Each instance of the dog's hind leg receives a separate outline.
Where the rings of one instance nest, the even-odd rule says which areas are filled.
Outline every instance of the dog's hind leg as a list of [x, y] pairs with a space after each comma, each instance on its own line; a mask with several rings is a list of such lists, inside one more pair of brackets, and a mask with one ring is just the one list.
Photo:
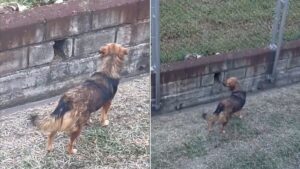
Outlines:
[[53, 143], [55, 136], [57, 132], [55, 131], [51, 132], [48, 136], [47, 147], [47, 151], [49, 152], [53, 151]]
[[220, 115], [219, 121], [221, 124], [221, 133], [225, 133], [225, 130], [224, 129], [226, 125], [228, 122], [228, 116], [224, 114], [226, 113], [227, 112], [223, 112], [225, 113]]
[[73, 146], [76, 139], [80, 134], [81, 130], [81, 126], [80, 126], [76, 129], [78, 130], [73, 131], [70, 135], [70, 140], [68, 144], [68, 148], [67, 150], [69, 154], [75, 154], [77, 151], [77, 149], [74, 149]]
[[111, 101], [109, 101], [105, 103], [102, 108], [103, 108], [103, 109], [100, 116], [100, 121], [102, 126], [104, 127], [109, 125], [108, 115], [108, 111], [111, 105]]

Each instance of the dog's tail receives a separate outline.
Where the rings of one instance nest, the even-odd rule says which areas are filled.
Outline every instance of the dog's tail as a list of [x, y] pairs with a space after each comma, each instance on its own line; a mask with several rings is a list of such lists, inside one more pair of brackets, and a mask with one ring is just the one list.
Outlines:
[[206, 120], [207, 118], [207, 113], [203, 113], [202, 116], [202, 118]]
[[55, 119], [57, 119], [63, 117], [65, 113], [69, 111], [70, 109], [71, 111], [71, 104], [69, 99], [65, 96], [64, 96], [62, 97], [61, 97], [57, 106], [55, 109], [51, 114], [51, 116], [55, 117]]
[[37, 126], [38, 126], [38, 117], [39, 119], [38, 115], [34, 114], [30, 114], [29, 119], [31, 121], [32, 125]]
[[32, 125], [37, 127], [40, 130], [44, 132], [58, 131], [60, 129], [62, 122], [62, 118], [60, 119], [54, 119], [56, 118], [48, 114], [44, 116], [40, 115], [32, 114], [29, 117], [30, 122], [31, 120]]
[[41, 130], [47, 132], [53, 131], [57, 131], [60, 129], [62, 122], [64, 114], [70, 110], [71, 108], [70, 104], [63, 96], [59, 101], [58, 105], [57, 106], [53, 112], [44, 116], [36, 115], [31, 114], [29, 118], [30, 122], [31, 120], [32, 125], [36, 126]]

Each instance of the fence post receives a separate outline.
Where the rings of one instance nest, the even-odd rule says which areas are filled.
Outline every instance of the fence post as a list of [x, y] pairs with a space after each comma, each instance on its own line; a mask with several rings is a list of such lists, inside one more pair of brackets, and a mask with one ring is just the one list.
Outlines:
[[[272, 29], [272, 37], [270, 47], [270, 49], [275, 50], [275, 56], [272, 68], [272, 72], [266, 77], [273, 83], [274, 83], [276, 79], [276, 69], [282, 45], [284, 30], [286, 19], [286, 18], [288, 11], [289, 0], [278, 0], [277, 2], [275, 14], [274, 21]], [[277, 44], [276, 42], [277, 40]]]
[[154, 98], [155, 98], [154, 102], [150, 102], [152, 103], [151, 107], [155, 110], [158, 110], [160, 107], [160, 34], [159, 36], [160, 28], [160, 13], [159, 4], [160, 6], [159, 0], [151, 0], [151, 73], [153, 72], [155, 75], [155, 94]]

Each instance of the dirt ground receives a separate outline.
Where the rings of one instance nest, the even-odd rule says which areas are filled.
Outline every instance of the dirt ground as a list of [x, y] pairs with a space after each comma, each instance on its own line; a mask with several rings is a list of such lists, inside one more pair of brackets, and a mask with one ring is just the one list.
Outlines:
[[105, 168], [130, 168], [134, 169], [150, 167], [149, 146], [150, 121], [149, 118], [150, 111], [149, 100], [149, 76], [141, 76], [127, 80], [121, 83], [109, 113], [110, 117], [110, 125], [106, 128], [101, 127], [98, 120], [99, 112], [95, 112], [92, 117], [93, 123], [84, 129], [75, 146], [79, 152], [76, 155], [70, 156], [66, 154], [66, 145], [68, 141], [68, 136], [62, 133], [57, 136], [54, 143], [54, 152], [47, 154], [45, 149], [46, 137], [41, 134], [36, 128], [31, 125], [28, 119], [28, 115], [36, 113], [40, 114], [52, 112], [58, 97], [48, 100], [17, 107], [7, 110], [0, 111], [0, 168], [6, 169], [27, 168], [52, 168], [83, 168], [88, 169]]
[[152, 117], [151, 122], [151, 165], [153, 169], [165, 168], [208, 169], [300, 169], [300, 83], [293, 85], [281, 88], [268, 90], [263, 92], [248, 95], [247, 101], [243, 112], [245, 116], [242, 120], [234, 116], [229, 122], [224, 135], [220, 134], [218, 127], [215, 127], [213, 132], [208, 135], [206, 122], [200, 117], [203, 112], [212, 113], [217, 105], [216, 102], [182, 110], [181, 112], [175, 112]]

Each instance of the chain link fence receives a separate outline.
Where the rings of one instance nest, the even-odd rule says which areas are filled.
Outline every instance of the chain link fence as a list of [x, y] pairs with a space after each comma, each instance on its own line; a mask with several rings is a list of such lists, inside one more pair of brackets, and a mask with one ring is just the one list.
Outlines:
[[287, 18], [285, 29], [284, 36], [283, 40], [285, 41], [289, 41], [293, 40], [300, 39], [300, 1], [298, 0], [289, 0], [289, 9], [288, 13]]
[[[186, 0], [182, 1], [176, 0], [160, 0], [160, 32], [161, 54], [160, 58], [163, 63], [182, 60], [188, 55], [195, 54], [206, 56], [214, 54], [240, 50], [249, 48], [266, 47], [270, 44], [272, 26], [275, 13], [275, 8], [277, 0]], [[292, 40], [300, 38], [300, 0], [290, 0], [290, 9], [288, 13], [286, 29], [285, 40]]]

